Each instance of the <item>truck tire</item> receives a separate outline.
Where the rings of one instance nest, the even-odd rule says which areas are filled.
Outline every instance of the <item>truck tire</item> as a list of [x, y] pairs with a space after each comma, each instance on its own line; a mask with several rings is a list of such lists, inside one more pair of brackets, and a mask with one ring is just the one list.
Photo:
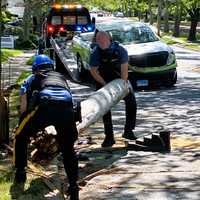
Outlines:
[[177, 80], [177, 72], [172, 78], [171, 76], [171, 80], [168, 81], [170, 82], [165, 83], [165, 86], [168, 87], [172, 87], [176, 84]]

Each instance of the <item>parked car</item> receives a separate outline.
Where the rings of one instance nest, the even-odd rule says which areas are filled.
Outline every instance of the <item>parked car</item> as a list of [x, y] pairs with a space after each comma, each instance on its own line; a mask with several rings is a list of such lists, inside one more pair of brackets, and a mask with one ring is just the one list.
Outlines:
[[5, 23], [5, 25], [12, 26], [21, 26], [22, 24], [22, 20], [16, 19], [18, 20], [12, 21]]
[[[96, 26], [97, 29], [106, 31], [110, 33], [114, 41], [117, 41], [123, 46], [127, 49], [129, 57], [129, 76], [134, 87], [141, 87], [153, 85], [159, 85], [172, 86], [176, 83], [177, 79], [177, 73], [176, 69], [177, 65], [175, 55], [171, 47], [170, 47], [159, 39], [159, 38], [152, 30], [149, 26], [143, 23], [139, 22], [135, 22], [127, 19], [115, 20], [113, 18], [112, 22], [110, 21], [97, 23]], [[84, 33], [77, 35], [73, 38], [73, 44], [72, 49], [76, 56], [78, 69], [80, 77], [84, 77], [87, 73], [89, 68], [89, 56], [92, 49], [95, 44], [94, 42], [94, 31], [89, 33]]]
[[124, 17], [124, 16], [123, 12], [114, 12], [113, 15], [115, 17]]

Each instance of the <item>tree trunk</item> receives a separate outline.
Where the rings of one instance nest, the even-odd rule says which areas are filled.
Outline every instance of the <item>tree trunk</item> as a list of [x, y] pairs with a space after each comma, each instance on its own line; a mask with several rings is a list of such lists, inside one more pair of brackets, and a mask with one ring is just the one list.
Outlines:
[[164, 15], [164, 32], [167, 33], [169, 32], [169, 12], [168, 8], [169, 6], [169, 2], [167, 1], [165, 1], [165, 7], [164, 12], [165, 10]]
[[162, 0], [158, 0], [158, 8], [157, 21], [157, 35], [160, 36], [161, 36], [160, 32], [161, 26], [161, 14], [162, 4]]
[[126, 0], [124, 4], [125, 16], [129, 15], [128, 14], [128, 7], [127, 2]]
[[131, 16], [134, 16], [134, 4], [133, 0], [131, 0], [131, 5], [130, 6], [131, 12]]
[[41, 29], [43, 21], [42, 22], [43, 17], [42, 14], [43, 16], [42, 10], [42, 6], [39, 2], [38, 5], [37, 5], [35, 10], [34, 11], [34, 15], [36, 18], [36, 22], [37, 22], [35, 27], [35, 31], [39, 33], [41, 33]]
[[173, 36], [175, 37], [179, 37], [180, 33], [180, 21], [176, 16], [174, 24], [174, 31]]
[[149, 16], [149, 21], [152, 26], [153, 23], [153, 18], [152, 5], [152, 0], [148, 0], [148, 4]]
[[126, 13], [126, 2], [127, 1], [123, 0], [122, 5], [122, 11], [125, 15]]
[[30, 6], [31, 6], [29, 1], [28, 0], [24, 0], [25, 6], [23, 20], [23, 31], [24, 29], [23, 39], [24, 41], [28, 41], [30, 36], [31, 20], [31, 14], [30, 9], [31, 11]]
[[196, 41], [196, 30], [198, 22], [197, 20], [193, 19], [192, 18], [191, 22], [189, 34], [188, 39], [190, 41]]
[[200, 8], [198, 7], [196, 8], [194, 8], [190, 10], [188, 10], [188, 12], [191, 18], [191, 24], [189, 33], [188, 38], [189, 41], [196, 41], [196, 30], [198, 23], [198, 22], [200, 18]]
[[176, 3], [176, 12], [174, 13], [176, 13], [175, 17], [174, 28], [173, 36], [175, 37], [179, 37], [180, 33], [180, 29], [181, 15], [181, 7], [180, 0], [177, 0]]

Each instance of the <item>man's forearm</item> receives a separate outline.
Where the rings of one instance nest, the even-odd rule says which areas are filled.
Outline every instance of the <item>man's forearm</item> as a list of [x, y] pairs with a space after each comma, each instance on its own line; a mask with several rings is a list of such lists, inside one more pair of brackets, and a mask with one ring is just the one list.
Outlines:
[[102, 78], [97, 69], [93, 69], [93, 67], [90, 71], [90, 72], [92, 76], [96, 81], [102, 85], [105, 85], [106, 83], [104, 79]]
[[128, 80], [128, 63], [123, 63], [125, 64], [121, 64], [121, 79], [126, 80]]

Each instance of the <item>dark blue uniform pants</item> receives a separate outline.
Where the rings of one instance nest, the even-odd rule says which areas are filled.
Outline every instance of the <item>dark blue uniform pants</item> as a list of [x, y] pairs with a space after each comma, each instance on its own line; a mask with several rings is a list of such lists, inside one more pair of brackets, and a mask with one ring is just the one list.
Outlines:
[[[135, 128], [136, 122], [136, 118], [137, 108], [136, 99], [133, 90], [131, 90], [127, 96], [123, 99], [125, 102], [125, 106], [126, 120], [124, 130], [124, 132], [129, 132]], [[103, 116], [104, 130], [106, 136], [112, 136], [113, 134], [113, 129], [112, 120], [111, 111], [109, 111]], [[96, 87], [98, 89], [99, 89], [103, 86], [100, 86], [97, 82]]]
[[67, 176], [68, 176], [69, 183], [71, 186], [75, 185], [78, 177], [78, 162], [74, 148], [74, 143], [77, 138], [78, 134], [75, 123], [73, 113], [72, 103], [55, 101], [51, 101], [53, 102], [48, 102], [42, 103], [34, 110], [30, 113], [29, 113], [24, 117], [16, 131], [15, 142], [15, 152], [14, 161], [16, 169], [24, 169], [27, 165], [27, 147], [30, 137], [39, 131], [43, 130], [46, 126], [54, 125], [57, 132], [56, 138], [61, 152], [63, 156], [63, 161]]

